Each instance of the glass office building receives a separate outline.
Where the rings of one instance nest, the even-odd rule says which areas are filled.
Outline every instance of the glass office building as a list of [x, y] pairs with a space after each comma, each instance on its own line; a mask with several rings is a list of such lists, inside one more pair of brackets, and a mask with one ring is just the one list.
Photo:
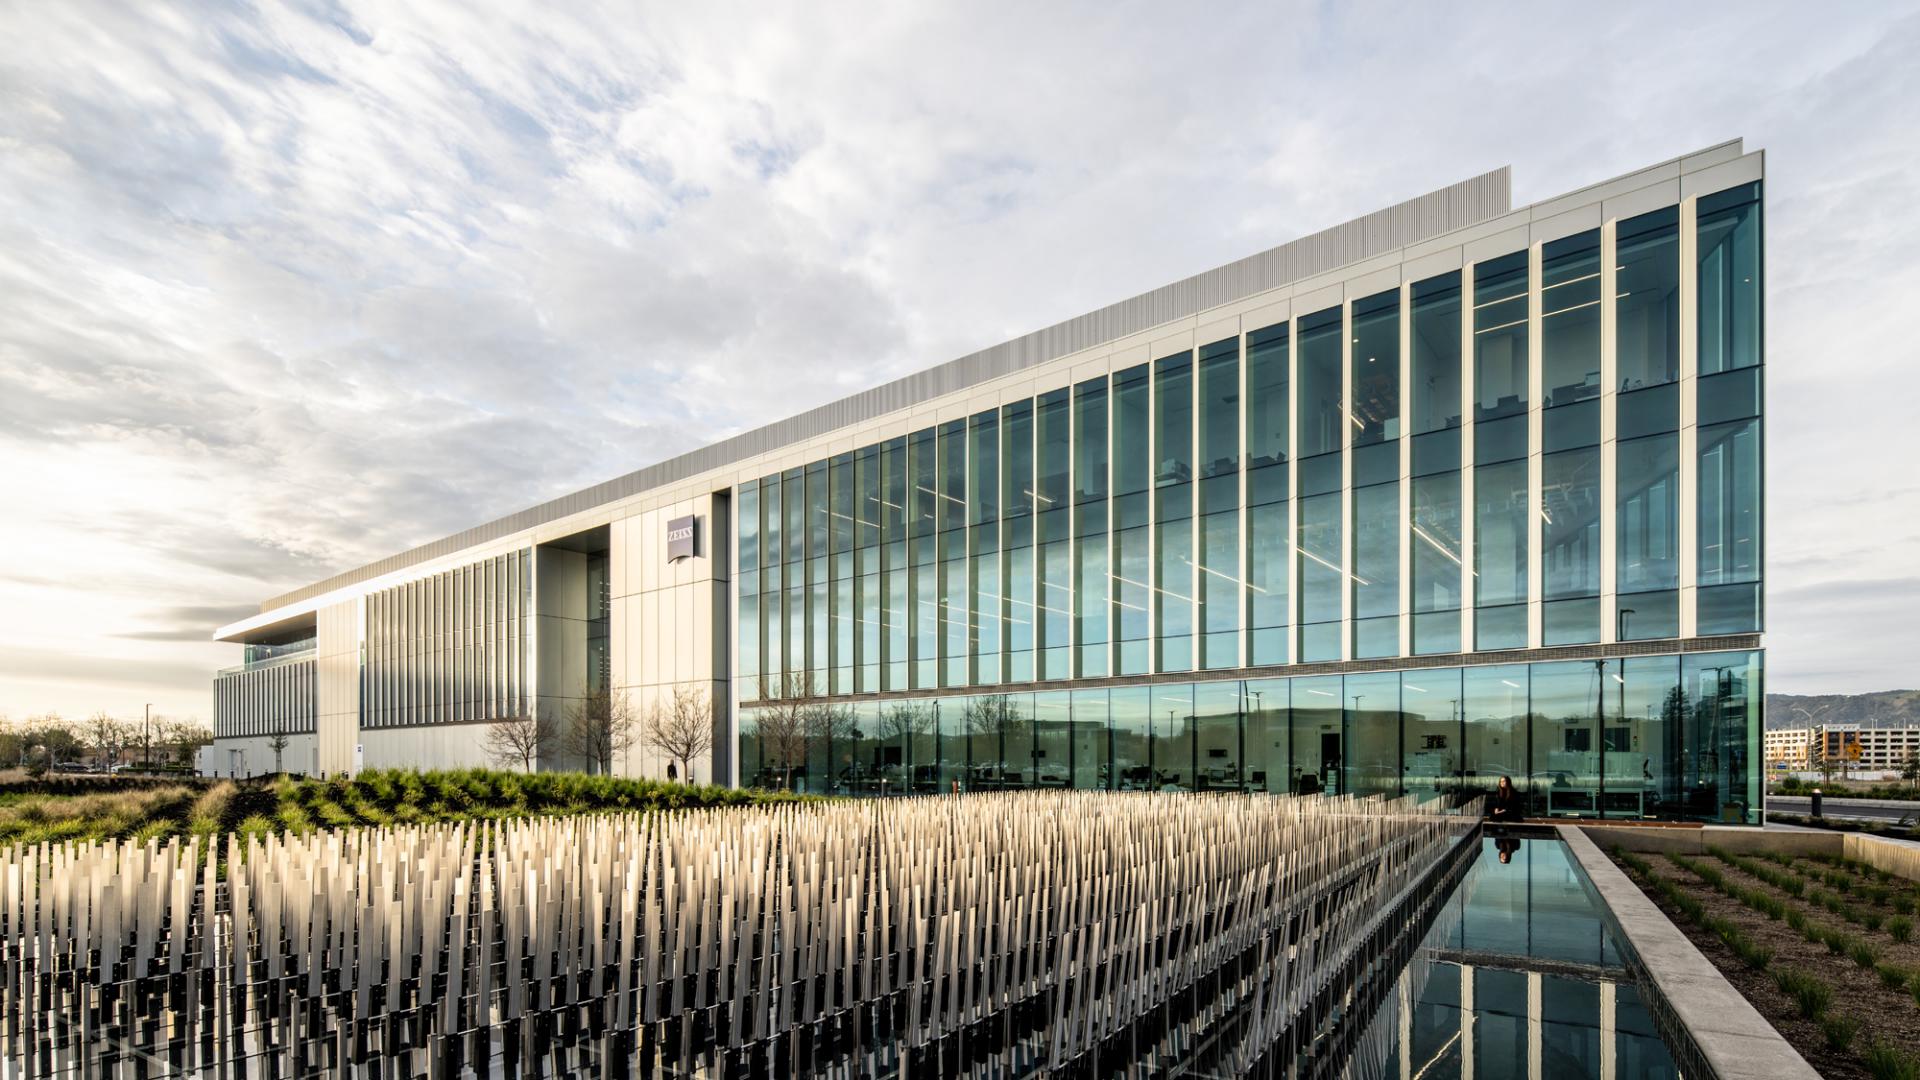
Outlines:
[[[1045, 787], [1456, 795], [1511, 777], [1537, 814], [1758, 822], [1762, 765], [1763, 158], [1733, 142], [1515, 211], [1503, 170], [795, 419], [768, 450], [735, 455], [673, 494], [703, 498], [715, 530], [710, 681], [729, 707], [713, 773], [741, 784], [860, 794]], [[621, 672], [637, 641], [675, 631], [660, 604], [613, 617], [605, 681], [664, 686]], [[632, 579], [651, 552], [611, 558], [612, 596], [645, 593]]]
[[1018, 787], [1427, 793], [1482, 789], [1509, 775], [1541, 814], [1745, 820], [1757, 814], [1762, 651], [1739, 638], [1761, 632], [1761, 183], [1755, 180], [1498, 253], [1189, 344], [1023, 398], [771, 473], [737, 486], [738, 664], [742, 780], [820, 792], [991, 790]]

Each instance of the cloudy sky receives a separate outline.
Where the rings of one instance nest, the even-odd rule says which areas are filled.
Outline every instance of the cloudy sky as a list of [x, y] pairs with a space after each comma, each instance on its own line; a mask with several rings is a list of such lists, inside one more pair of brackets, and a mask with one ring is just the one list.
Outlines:
[[0, 6], [0, 713], [210, 713], [209, 672], [238, 658], [207, 635], [267, 596], [1507, 163], [1521, 204], [1739, 135], [1769, 152], [1770, 689], [1813, 692], [1914, 687], [1920, 603], [1920, 340], [1910, 328], [1920, 287], [1920, 20], [1911, 5], [1164, 5], [790, 5], [775, 11], [716, 3], [621, 7], [452, 3], [137, 4], [26, 0]]

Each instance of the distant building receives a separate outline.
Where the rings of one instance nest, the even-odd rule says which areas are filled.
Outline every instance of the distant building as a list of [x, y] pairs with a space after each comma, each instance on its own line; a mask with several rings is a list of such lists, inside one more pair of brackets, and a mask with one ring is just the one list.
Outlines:
[[1842, 725], [1823, 725], [1815, 729], [1810, 744], [1809, 756], [1812, 768], [1821, 768], [1824, 761], [1831, 758], [1837, 770], [1844, 761], [1846, 769], [1864, 772], [1899, 771], [1910, 756], [1920, 752], [1920, 727], [1881, 727], [1846, 724]]
[[1810, 769], [1810, 728], [1793, 728], [1789, 729], [1768, 729], [1764, 735], [1765, 758], [1769, 769], [1783, 769], [1795, 771], [1804, 771]]
[[1899, 773], [1910, 756], [1920, 756], [1920, 726], [1880, 727], [1855, 724], [1830, 724], [1808, 728], [1774, 729], [1764, 732], [1765, 756], [1769, 768], [1797, 771], [1820, 771], [1830, 765], [1835, 772], [1845, 771], [1861, 773]]

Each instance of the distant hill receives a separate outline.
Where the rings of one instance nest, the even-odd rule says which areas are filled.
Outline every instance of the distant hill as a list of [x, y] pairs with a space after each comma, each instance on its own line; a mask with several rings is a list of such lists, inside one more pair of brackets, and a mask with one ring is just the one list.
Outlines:
[[1920, 726], [1920, 690], [1896, 690], [1861, 694], [1805, 695], [1771, 694], [1766, 695], [1766, 727], [1771, 728], [1809, 727], [1809, 713], [1814, 724], [1859, 724], [1863, 726]]

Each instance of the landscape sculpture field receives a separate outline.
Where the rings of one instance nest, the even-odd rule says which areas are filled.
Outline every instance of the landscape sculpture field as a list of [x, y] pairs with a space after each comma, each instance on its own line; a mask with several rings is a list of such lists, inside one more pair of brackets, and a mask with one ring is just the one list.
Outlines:
[[1246, 1070], [1284, 1046], [1305, 1053], [1341, 1010], [1381, 923], [1461, 848], [1475, 821], [1405, 799], [1028, 792], [356, 828], [262, 835], [49, 843], [0, 849], [0, 1043], [10, 1075], [244, 1076], [773, 1075], [1101, 1075], [1112, 1060], [1174, 1059], [1203, 1034], [1216, 1061]]

